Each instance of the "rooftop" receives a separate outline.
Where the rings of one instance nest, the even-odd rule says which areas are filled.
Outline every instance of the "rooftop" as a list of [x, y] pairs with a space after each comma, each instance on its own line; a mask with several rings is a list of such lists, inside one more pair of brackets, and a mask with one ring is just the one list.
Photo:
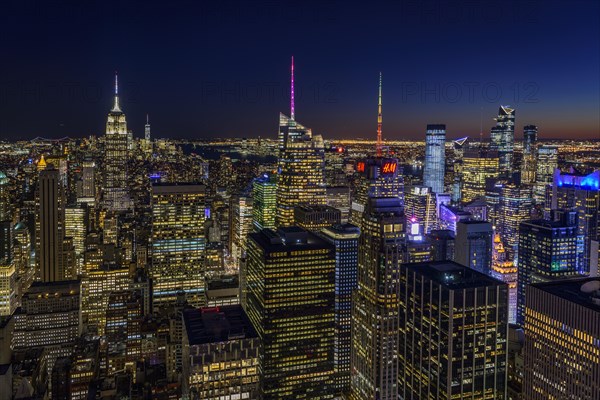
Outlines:
[[226, 275], [218, 277], [212, 278], [206, 280], [207, 284], [207, 290], [211, 290], [228, 289], [235, 288], [235, 289], [239, 288], [239, 282], [238, 275]]
[[574, 279], [531, 284], [531, 286], [561, 298], [567, 301], [572, 302], [591, 309], [600, 313], [600, 277], [590, 278]]
[[211, 308], [191, 309], [184, 311], [183, 317], [188, 339], [190, 345], [197, 345], [234, 340], [238, 339], [257, 338], [258, 335], [244, 311], [240, 305], [231, 305]]
[[358, 226], [348, 223], [342, 224], [336, 224], [330, 227], [324, 229], [322, 233], [329, 236], [334, 237], [358, 237], [360, 234], [360, 229]]
[[452, 261], [435, 261], [437, 262], [413, 263], [402, 265], [402, 270], [407, 269], [418, 273], [429, 278], [434, 281], [451, 290], [457, 290], [469, 288], [506, 285], [504, 283], [487, 275]]
[[270, 229], [264, 229], [259, 232], [250, 234], [249, 237], [269, 252], [279, 252], [288, 251], [305, 250], [329, 248], [334, 249], [331, 245], [324, 240], [300, 227], [294, 226], [288, 227], [280, 227], [276, 232]]

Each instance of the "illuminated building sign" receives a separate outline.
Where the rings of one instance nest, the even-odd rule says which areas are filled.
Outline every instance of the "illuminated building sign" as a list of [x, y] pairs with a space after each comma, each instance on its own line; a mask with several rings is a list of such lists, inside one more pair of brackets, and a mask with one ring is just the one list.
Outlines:
[[420, 229], [419, 223], [417, 222], [412, 222], [411, 225], [410, 229], [411, 235], [419, 235]]
[[365, 170], [365, 163], [363, 162], [358, 162], [356, 167], [356, 171], [359, 172], [364, 172]]
[[395, 162], [387, 162], [382, 165], [382, 169], [381, 170], [383, 174], [392, 174], [396, 171], [397, 165], [397, 163]]

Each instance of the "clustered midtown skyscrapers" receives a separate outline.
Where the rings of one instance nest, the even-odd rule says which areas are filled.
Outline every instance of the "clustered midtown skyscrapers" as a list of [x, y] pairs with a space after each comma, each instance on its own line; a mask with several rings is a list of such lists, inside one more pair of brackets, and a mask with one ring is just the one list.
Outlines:
[[[293, 60], [290, 117], [281, 114], [277, 140], [231, 142], [243, 159], [232, 153], [211, 162], [169, 140], [152, 139], [147, 116], [143, 139], [135, 139], [127, 127], [115, 81], [115, 97], [104, 136], [31, 147], [31, 156], [0, 176], [0, 397], [65, 399], [69, 398], [316, 399], [519, 398], [598, 398], [600, 332], [597, 326], [600, 285], [595, 278], [565, 282], [597, 271], [599, 228], [599, 175], [581, 162], [567, 169], [559, 147], [539, 144], [536, 125], [523, 127], [523, 147], [515, 138], [515, 109], [501, 105], [489, 143], [462, 138], [446, 143], [446, 125], [426, 125], [424, 153], [407, 153], [383, 146], [382, 77], [380, 73], [377, 100], [377, 144], [372, 148], [331, 145], [295, 120]], [[404, 174], [404, 166], [424, 159], [423, 175]], [[276, 162], [254, 162], [248, 154], [271, 155], [278, 150]], [[525, 343], [515, 343], [524, 330]]]

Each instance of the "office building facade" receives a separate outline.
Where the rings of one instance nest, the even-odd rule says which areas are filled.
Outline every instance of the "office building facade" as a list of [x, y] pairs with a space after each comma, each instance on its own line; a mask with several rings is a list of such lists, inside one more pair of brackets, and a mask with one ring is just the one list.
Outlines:
[[583, 279], [533, 284], [527, 288], [527, 297], [525, 311], [524, 371], [523, 390], [524, 398], [532, 400], [559, 399], [584, 399], [595, 400], [600, 398], [600, 324], [600, 280], [596, 278]]
[[506, 399], [507, 369], [508, 299], [506, 284], [457, 263], [443, 261], [439, 262], [406, 264], [401, 267], [400, 286], [400, 333], [398, 386], [400, 399], [455, 399], [459, 398], [482, 399]]
[[334, 395], [335, 285], [335, 247], [324, 240], [299, 227], [284, 227], [276, 231], [268, 230], [250, 234], [248, 240], [248, 257], [243, 285], [245, 285], [244, 308], [262, 342], [260, 357], [260, 369], [261, 379], [260, 392], [263, 399], [288, 399], [295, 398], [318, 399], [331, 399]]

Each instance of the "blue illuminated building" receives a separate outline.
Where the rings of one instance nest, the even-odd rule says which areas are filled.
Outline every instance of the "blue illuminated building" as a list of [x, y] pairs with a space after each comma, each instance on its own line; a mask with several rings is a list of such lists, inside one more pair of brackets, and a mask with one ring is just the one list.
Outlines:
[[455, 234], [457, 229], [457, 223], [463, 221], [468, 221], [474, 219], [471, 213], [452, 206], [446, 204], [442, 204], [439, 208], [439, 215], [440, 225], [441, 229], [445, 229], [450, 230]]
[[424, 185], [430, 187], [433, 193], [444, 193], [445, 157], [445, 146], [446, 126], [442, 124], [436, 124], [434, 125], [427, 125], [426, 137], [424, 175], [423, 177]]
[[522, 326], [525, 318], [526, 287], [530, 284], [564, 279], [581, 275], [582, 271], [578, 270], [577, 261], [577, 214], [573, 212], [557, 212], [556, 220], [531, 220], [521, 222], [519, 226], [517, 302], [517, 323]]
[[588, 273], [595, 268], [592, 261], [599, 256], [591, 253], [597, 252], [591, 241], [599, 241], [600, 235], [600, 169], [589, 174], [563, 173], [557, 168], [554, 173], [551, 197], [551, 210], [557, 210], [562, 209], [575, 211], [577, 215], [578, 264], [578, 270]]
[[514, 137], [515, 109], [511, 108], [508, 106], [500, 106], [497, 119], [496, 117], [496, 126], [491, 129], [491, 133], [492, 149], [498, 151], [499, 161], [499, 168], [500, 174], [507, 177], [512, 173], [513, 167]]

